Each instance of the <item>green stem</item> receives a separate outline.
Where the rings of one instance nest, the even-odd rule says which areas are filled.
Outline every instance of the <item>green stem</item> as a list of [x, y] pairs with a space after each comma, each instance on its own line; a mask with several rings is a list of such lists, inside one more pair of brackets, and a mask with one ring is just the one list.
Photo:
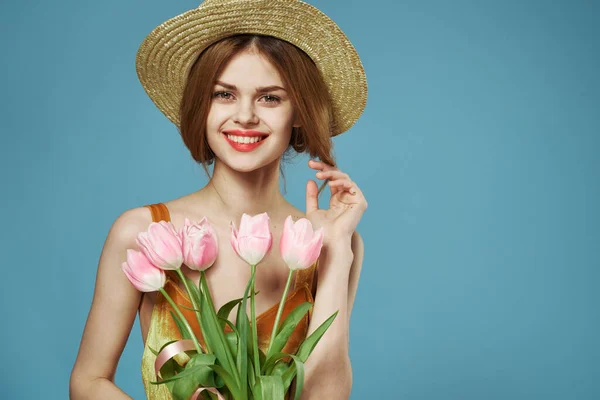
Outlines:
[[201, 355], [202, 351], [194, 332], [193, 331], [187, 320], [183, 315], [179, 308], [173, 301], [166, 291], [161, 287], [159, 290], [167, 300], [170, 304], [181, 320], [185, 326], [189, 333], [195, 346], [197, 352]]
[[252, 273], [251, 296], [251, 307], [252, 329], [253, 348], [256, 379], [258, 380], [261, 372], [259, 357], [257, 326], [257, 323], [255, 313], [255, 279], [256, 265], [252, 265]]
[[274, 342], [278, 331], [279, 323], [282, 313], [286, 297], [290, 286], [293, 273], [294, 270], [290, 269], [288, 277], [284, 291], [282, 297], [282, 299], [279, 305], [275, 320], [267, 353], [267, 358], [270, 354], [271, 348]]
[[199, 311], [195, 311], [195, 313], [199, 326], [201, 329], [204, 338], [204, 332], [202, 328], [202, 324], [200, 318], [199, 312], [200, 308], [200, 305], [196, 303], [196, 298], [192, 293], [189, 286], [188, 282], [180, 268], [179, 268], [175, 270], [178, 275], [179, 276], [181, 281], [183, 282], [189, 297], [194, 309]]
[[201, 270], [201, 276], [204, 281], [204, 282], [206, 285], [205, 290], [206, 288], [207, 293], [206, 294], [207, 299], [210, 309], [214, 310], [215, 309], [214, 306], [212, 299], [212, 297], [208, 288], [206, 277], [204, 269], [202, 272]]

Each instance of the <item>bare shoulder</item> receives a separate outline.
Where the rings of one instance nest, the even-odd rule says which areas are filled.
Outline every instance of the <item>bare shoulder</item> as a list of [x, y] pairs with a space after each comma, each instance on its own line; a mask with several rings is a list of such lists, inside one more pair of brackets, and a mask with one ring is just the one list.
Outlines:
[[[113, 268], [115, 261], [120, 260], [125, 261], [127, 249], [137, 249], [136, 239], [139, 232], [146, 231], [152, 220], [152, 215], [150, 211], [147, 207], [138, 207], [124, 210], [114, 221], [107, 235], [102, 252], [99, 266], [99, 270], [104, 267]], [[109, 258], [113, 261], [110, 263], [102, 263], [102, 258]]]
[[99, 260], [92, 303], [85, 326], [76, 361], [71, 374], [70, 390], [72, 395], [85, 392], [87, 383], [98, 378], [114, 379], [117, 364], [128, 338], [137, 313], [142, 294], [133, 287], [123, 272], [121, 266], [126, 261], [127, 249], [137, 249], [136, 238], [138, 233], [145, 230], [152, 221], [150, 210], [145, 207], [137, 207], [123, 212], [115, 219], [107, 235]]
[[109, 231], [107, 239], [111, 239], [120, 243], [122, 245], [135, 245], [135, 240], [139, 232], [146, 230], [152, 221], [152, 216], [150, 210], [146, 207], [135, 207], [137, 208], [128, 209], [123, 212], [116, 218]]

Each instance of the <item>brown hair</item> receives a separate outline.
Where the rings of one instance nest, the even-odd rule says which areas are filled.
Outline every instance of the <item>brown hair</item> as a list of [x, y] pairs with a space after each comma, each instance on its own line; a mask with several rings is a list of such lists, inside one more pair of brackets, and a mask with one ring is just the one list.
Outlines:
[[[283, 158], [293, 150], [298, 153], [308, 153], [311, 158], [318, 157], [322, 162], [335, 166], [335, 161], [332, 151], [331, 129], [332, 115], [331, 103], [327, 87], [315, 64], [309, 56], [297, 47], [285, 41], [269, 36], [244, 34], [227, 37], [213, 44], [200, 53], [189, 71], [180, 107], [180, 133], [184, 143], [189, 150], [194, 160], [202, 165], [208, 177], [210, 176], [207, 166], [213, 164], [215, 155], [210, 148], [206, 136], [206, 123], [211, 105], [214, 85], [230, 59], [244, 50], [255, 50], [269, 60], [278, 71], [288, 92], [301, 127], [293, 129], [289, 145]], [[327, 184], [327, 179], [319, 189], [319, 194]]]

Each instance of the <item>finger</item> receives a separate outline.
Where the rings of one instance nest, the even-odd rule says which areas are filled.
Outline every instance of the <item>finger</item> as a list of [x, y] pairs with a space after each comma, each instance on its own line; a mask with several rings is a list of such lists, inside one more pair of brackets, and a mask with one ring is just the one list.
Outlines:
[[339, 170], [331, 170], [327, 171], [320, 171], [316, 173], [316, 177], [320, 179], [346, 179], [350, 180], [350, 179], [349, 175]]
[[353, 181], [352, 181], [348, 179], [336, 179], [336, 180], [328, 182], [329, 186], [338, 188], [349, 191], [352, 195], [357, 193], [356, 186]]
[[367, 201], [363, 194], [361, 190], [357, 185], [356, 182], [352, 182], [351, 186], [348, 190], [344, 190], [340, 195], [340, 200], [347, 204], [352, 204], [353, 206], [357, 206], [366, 211], [367, 205]]
[[315, 181], [309, 180], [306, 187], [306, 214], [318, 210], [318, 187]]
[[339, 181], [334, 181], [330, 182], [336, 189], [331, 190], [342, 191], [341, 196], [342, 201], [350, 201], [354, 203], [360, 204], [364, 204], [365, 208], [366, 208], [367, 201], [358, 185], [353, 181], [343, 181], [340, 183], [336, 183]]
[[350, 208], [357, 207], [363, 210], [367, 210], [367, 202], [362, 193], [358, 188], [355, 195], [347, 191], [342, 192], [339, 198], [341, 202], [351, 206]]
[[320, 170], [325, 171], [334, 170], [338, 170], [336, 167], [332, 166], [321, 161], [311, 160], [309, 160], [309, 167]]

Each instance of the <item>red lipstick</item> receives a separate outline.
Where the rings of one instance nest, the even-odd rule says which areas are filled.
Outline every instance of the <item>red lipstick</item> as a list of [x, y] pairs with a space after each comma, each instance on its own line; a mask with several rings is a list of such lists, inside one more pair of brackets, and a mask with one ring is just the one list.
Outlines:
[[[228, 143], [236, 150], [242, 152], [248, 152], [253, 150], [263, 143], [268, 134], [259, 131], [247, 130], [233, 130], [226, 130], [222, 131]], [[252, 137], [250, 138], [258, 137], [262, 137], [258, 142], [252, 143], [240, 143], [232, 140], [226, 135], [231, 135], [241, 137]]]

